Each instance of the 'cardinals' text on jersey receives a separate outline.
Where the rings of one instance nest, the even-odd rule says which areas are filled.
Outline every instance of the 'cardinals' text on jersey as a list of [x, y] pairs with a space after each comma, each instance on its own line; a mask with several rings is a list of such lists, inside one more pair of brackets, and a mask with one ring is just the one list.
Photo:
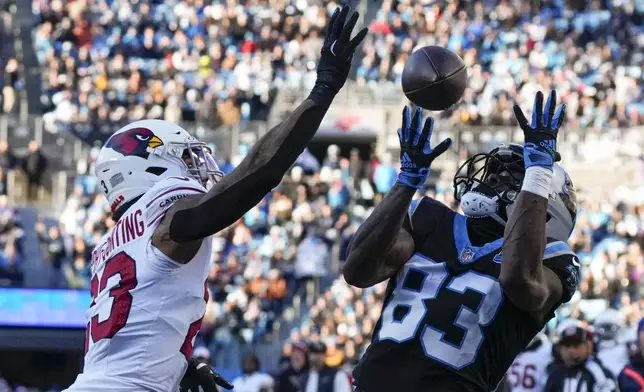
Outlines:
[[[514, 359], [543, 327], [548, 320], [537, 321], [533, 316], [515, 307], [505, 295], [498, 280], [503, 260], [501, 252], [503, 238], [478, 246], [473, 245], [469, 236], [466, 217], [429, 198], [424, 198], [412, 203], [410, 210], [410, 224], [416, 252], [389, 282], [381, 317], [374, 330], [372, 342], [354, 372], [356, 384], [367, 392], [387, 392], [391, 391], [422, 392], [428, 391], [473, 392], [493, 390], [499, 383]], [[579, 265], [574, 254], [566, 244], [560, 241], [549, 240], [545, 251], [543, 263], [560, 278], [563, 288], [561, 302], [569, 301], [576, 289], [579, 273]], [[554, 316], [554, 307], [547, 318]]]
[[105, 235], [93, 251], [91, 263], [91, 293], [93, 301], [88, 312], [84, 369], [68, 391], [79, 392], [177, 391], [191, 353], [194, 339], [201, 325], [207, 302], [205, 283], [212, 245], [211, 239], [205, 239], [195, 258], [185, 265], [174, 262], [153, 246], [151, 242], [152, 235], [167, 211], [176, 201], [188, 195], [205, 193], [205, 189], [197, 182], [187, 178], [171, 177], [158, 183], [127, 210], [110, 232]]

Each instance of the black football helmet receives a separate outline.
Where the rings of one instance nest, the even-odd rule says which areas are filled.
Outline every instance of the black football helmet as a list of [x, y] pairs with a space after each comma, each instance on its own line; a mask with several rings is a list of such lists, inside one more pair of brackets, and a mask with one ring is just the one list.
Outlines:
[[[475, 154], [462, 164], [454, 178], [454, 196], [461, 204], [461, 208], [467, 217], [478, 218], [489, 217], [505, 226], [515, 199], [521, 189], [525, 171], [523, 153], [523, 146], [515, 144], [497, 146], [488, 153]], [[575, 190], [570, 178], [561, 165], [555, 163], [548, 208], [547, 232], [549, 237], [557, 240], [566, 241], [573, 231], [577, 211]]]

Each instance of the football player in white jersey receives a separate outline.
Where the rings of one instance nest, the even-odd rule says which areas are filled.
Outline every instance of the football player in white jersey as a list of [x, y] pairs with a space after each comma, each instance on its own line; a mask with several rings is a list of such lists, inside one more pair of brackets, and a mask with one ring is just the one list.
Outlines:
[[625, 335], [626, 329], [624, 328], [625, 324], [624, 320], [620, 312], [614, 309], [608, 309], [596, 316], [593, 325], [596, 336], [596, 356], [602, 363], [613, 375], [618, 376], [624, 367], [628, 364], [629, 358], [629, 346]]
[[512, 392], [539, 392], [543, 390], [547, 377], [547, 367], [553, 361], [552, 352], [552, 345], [542, 331], [533, 338], [524, 351], [517, 355], [506, 376]]
[[351, 33], [359, 17], [356, 11], [349, 17], [350, 7], [337, 8], [329, 21], [317, 71], [317, 81], [309, 97], [282, 122], [258, 141], [237, 168], [223, 177], [207, 147], [178, 126], [164, 121], [146, 120], [133, 123], [116, 132], [106, 143], [97, 159], [96, 174], [111, 206], [116, 224], [101, 240], [91, 255], [91, 292], [93, 300], [88, 315], [84, 369], [68, 391], [83, 392], [177, 391], [188, 364], [195, 336], [199, 330], [209, 297], [205, 285], [211, 253], [211, 236], [235, 222], [276, 187], [316, 132], [334, 97], [344, 84], [350, 70], [353, 53], [368, 31], [364, 28], [351, 40]]

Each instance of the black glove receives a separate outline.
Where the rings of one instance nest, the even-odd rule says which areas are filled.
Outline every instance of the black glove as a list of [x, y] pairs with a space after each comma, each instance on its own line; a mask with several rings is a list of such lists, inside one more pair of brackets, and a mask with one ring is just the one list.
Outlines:
[[402, 128], [398, 130], [401, 149], [401, 171], [398, 176], [398, 182], [414, 188], [419, 189], [423, 186], [429, 174], [431, 163], [448, 149], [452, 142], [450, 138], [445, 139], [432, 150], [429, 143], [433, 128], [434, 120], [429, 116], [422, 127], [422, 109], [418, 108], [415, 113], [412, 120], [409, 107], [405, 106], [403, 113]]
[[353, 12], [345, 26], [345, 22], [351, 9], [348, 5], [341, 8], [336, 8], [327, 25], [324, 43], [321, 51], [321, 55], [317, 69], [317, 76], [316, 87], [328, 88], [335, 94], [342, 88], [348, 76], [351, 66], [351, 61], [356, 48], [363, 40], [368, 32], [368, 28], [364, 28], [352, 39], [350, 39], [352, 31], [359, 17], [359, 12]]
[[180, 384], [180, 392], [199, 392], [200, 385], [204, 392], [218, 392], [217, 385], [227, 390], [233, 389], [233, 386], [219, 374], [211, 369], [207, 364], [200, 363], [193, 358], [188, 361], [188, 367]]
[[534, 103], [532, 115], [532, 120], [530, 124], [518, 105], [514, 105], [514, 114], [524, 134], [524, 161], [526, 169], [533, 166], [539, 166], [552, 170], [554, 163], [562, 159], [556, 149], [556, 143], [559, 129], [564, 121], [565, 108], [565, 104], [560, 105], [555, 111], [556, 103], [556, 92], [552, 89], [546, 103], [544, 116], [543, 101], [543, 93], [537, 92]]

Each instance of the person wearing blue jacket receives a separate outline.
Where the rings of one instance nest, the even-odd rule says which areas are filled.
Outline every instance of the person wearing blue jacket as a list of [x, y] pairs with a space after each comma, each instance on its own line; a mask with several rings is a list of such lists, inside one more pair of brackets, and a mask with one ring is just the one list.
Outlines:
[[630, 355], [629, 362], [619, 375], [618, 380], [619, 388], [621, 392], [644, 392], [644, 317], [639, 323], [637, 331], [637, 349]]

